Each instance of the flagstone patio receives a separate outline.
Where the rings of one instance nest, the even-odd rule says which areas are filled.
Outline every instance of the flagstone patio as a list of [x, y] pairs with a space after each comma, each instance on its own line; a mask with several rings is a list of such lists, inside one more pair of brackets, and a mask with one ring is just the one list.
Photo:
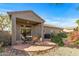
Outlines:
[[19, 44], [12, 46], [12, 49], [17, 53], [22, 53], [22, 52], [26, 54], [27, 53], [30, 55], [41, 53], [45, 53], [50, 50], [55, 48], [57, 45], [55, 43], [49, 42], [40, 42], [39, 44], [39, 42], [33, 45], [29, 44]]

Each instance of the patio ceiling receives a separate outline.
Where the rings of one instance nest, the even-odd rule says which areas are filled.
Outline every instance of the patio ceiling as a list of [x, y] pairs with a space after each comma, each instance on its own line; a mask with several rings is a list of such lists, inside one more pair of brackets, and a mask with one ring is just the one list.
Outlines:
[[23, 19], [19, 18], [16, 18], [16, 24], [23, 25], [23, 24], [27, 26], [30, 26], [35, 25], [33, 26], [40, 24], [39, 22], [36, 22]]

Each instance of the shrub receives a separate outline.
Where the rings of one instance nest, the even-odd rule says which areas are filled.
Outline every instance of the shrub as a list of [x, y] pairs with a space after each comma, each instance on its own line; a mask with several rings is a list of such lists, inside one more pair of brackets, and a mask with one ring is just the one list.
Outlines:
[[70, 41], [74, 43], [75, 42], [79, 40], [79, 32], [77, 31], [72, 32], [69, 36], [68, 36]]
[[62, 32], [58, 33], [57, 35], [51, 34], [51, 41], [58, 44], [60, 46], [64, 46], [63, 38], [66, 38], [68, 36], [64, 33], [60, 33]]
[[67, 34], [63, 32], [59, 32], [61, 33], [58, 33], [58, 37], [59, 36], [63, 38], [67, 38]]
[[74, 42], [75, 45], [79, 45], [79, 40], [78, 40]]

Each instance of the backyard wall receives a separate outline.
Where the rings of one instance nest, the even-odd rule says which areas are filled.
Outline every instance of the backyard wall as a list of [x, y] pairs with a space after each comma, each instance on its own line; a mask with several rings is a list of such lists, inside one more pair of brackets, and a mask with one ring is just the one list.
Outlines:
[[11, 43], [11, 36], [10, 32], [6, 31], [2, 32], [1, 30], [0, 32], [0, 42], [4, 42], [6, 46], [7, 45], [10, 45]]

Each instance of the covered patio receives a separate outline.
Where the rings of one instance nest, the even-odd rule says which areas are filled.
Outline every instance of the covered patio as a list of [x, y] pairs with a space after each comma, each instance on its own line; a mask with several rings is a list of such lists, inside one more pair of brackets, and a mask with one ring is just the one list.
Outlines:
[[[17, 51], [20, 51], [21, 53], [21, 51], [25, 53], [27, 52], [33, 54], [31, 53], [36, 53], [40, 52], [49, 51], [51, 49], [55, 48], [57, 45], [54, 43], [47, 41], [42, 40], [45, 38], [43, 37], [44, 35], [43, 31], [44, 33], [44, 20], [41, 18], [36, 14], [32, 11], [17, 11], [15, 12], [8, 12], [9, 15], [12, 21], [12, 46], [11, 46], [13, 51], [14, 49], [17, 54]], [[33, 37], [35, 35], [40, 36], [40, 38], [38, 42], [34, 42], [34, 44], [30, 44], [33, 42], [29, 43], [23, 43], [23, 44], [19, 42], [22, 41], [21, 37], [22, 31], [22, 29], [24, 29], [28, 31], [29, 31], [27, 35], [28, 36], [32, 36]], [[17, 45], [17, 40], [19, 43]]]
[[28, 31], [30, 31], [28, 35], [31, 36], [35, 35], [39, 35], [41, 37], [40, 40], [41, 42], [43, 38], [43, 26], [44, 20], [41, 18], [36, 14], [32, 11], [17, 11], [15, 12], [8, 12], [9, 15], [12, 21], [12, 45], [16, 44], [17, 41], [21, 41], [21, 31], [23, 28], [28, 29], [30, 30]]

